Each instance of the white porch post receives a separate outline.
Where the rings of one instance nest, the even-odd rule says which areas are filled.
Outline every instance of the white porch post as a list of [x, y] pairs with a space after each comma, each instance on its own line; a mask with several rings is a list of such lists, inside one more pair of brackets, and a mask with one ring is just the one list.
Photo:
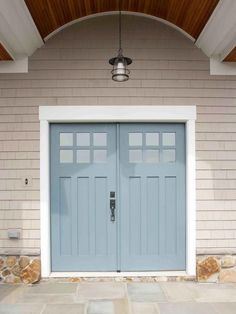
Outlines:
[[41, 120], [40, 123], [40, 218], [41, 240], [41, 273], [42, 277], [49, 277], [51, 269], [50, 264], [50, 186], [49, 181], [50, 183], [49, 154], [49, 122], [46, 120]]

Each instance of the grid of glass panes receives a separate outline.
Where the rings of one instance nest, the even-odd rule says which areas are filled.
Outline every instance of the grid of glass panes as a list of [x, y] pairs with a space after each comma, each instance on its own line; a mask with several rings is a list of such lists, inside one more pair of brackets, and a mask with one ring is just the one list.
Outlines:
[[73, 147], [74, 137], [75, 135], [75, 142], [76, 150], [75, 159], [76, 163], [82, 164], [93, 163], [106, 163], [107, 159], [107, 133], [101, 132], [97, 132], [92, 133], [86, 132], [81, 132], [77, 133], [60, 133], [60, 163], [74, 163], [74, 152]]
[[129, 133], [128, 143], [129, 145], [129, 162], [132, 163], [142, 163], [142, 162], [146, 163], [175, 162], [176, 156], [175, 158], [176, 152], [176, 133], [170, 133], [165, 132], [161, 133], [157, 132], [148, 132], [144, 133], [140, 132]]

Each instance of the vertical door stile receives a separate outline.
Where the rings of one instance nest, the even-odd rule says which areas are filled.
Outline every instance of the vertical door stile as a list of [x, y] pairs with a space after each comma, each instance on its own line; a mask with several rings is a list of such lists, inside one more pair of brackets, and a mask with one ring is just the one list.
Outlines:
[[[72, 256], [76, 256], [79, 249], [78, 234], [78, 208], [77, 189], [77, 183], [78, 185], [77, 178], [74, 176], [73, 175], [71, 179], [72, 181], [71, 188], [72, 204], [75, 204], [72, 209], [72, 252]], [[73, 133], [73, 147], [75, 146], [76, 138], [76, 136], [74, 132]], [[73, 160], [77, 159], [76, 158], [76, 152], [77, 151], [73, 150]]]
[[116, 210], [117, 224], [117, 271], [120, 271], [121, 269], [121, 243], [120, 239], [121, 229], [121, 219], [122, 211], [121, 213], [120, 192], [120, 125], [118, 122], [116, 125], [116, 188], [117, 186], [116, 193], [116, 198], [117, 206]]
[[[141, 243], [141, 253], [142, 255], [146, 255], [147, 253], [147, 227], [148, 229], [147, 222], [147, 188], [148, 176], [143, 176], [143, 178], [141, 181], [141, 221], [140, 225]], [[145, 131], [144, 133], [143, 131], [142, 135], [143, 151], [145, 151], [146, 145]], [[145, 158], [144, 154], [143, 157], [144, 158]]]

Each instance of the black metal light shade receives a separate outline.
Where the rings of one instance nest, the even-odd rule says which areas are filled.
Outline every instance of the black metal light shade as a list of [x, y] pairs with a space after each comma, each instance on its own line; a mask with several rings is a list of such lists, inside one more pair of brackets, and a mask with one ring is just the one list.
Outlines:
[[109, 61], [109, 63], [113, 66], [113, 70], [111, 71], [112, 75], [112, 79], [115, 81], [120, 82], [128, 81], [130, 72], [127, 68], [128, 65], [132, 63], [132, 61], [130, 58], [124, 57], [120, 51], [117, 57], [111, 58]]
[[123, 56], [122, 52], [121, 43], [121, 15], [120, 0], [119, 1], [119, 46], [118, 55], [115, 57], [110, 59], [109, 62], [113, 67], [113, 70], [111, 71], [112, 75], [112, 79], [117, 82], [123, 82], [128, 80], [129, 78], [130, 71], [127, 68], [128, 65], [132, 63], [132, 59]]

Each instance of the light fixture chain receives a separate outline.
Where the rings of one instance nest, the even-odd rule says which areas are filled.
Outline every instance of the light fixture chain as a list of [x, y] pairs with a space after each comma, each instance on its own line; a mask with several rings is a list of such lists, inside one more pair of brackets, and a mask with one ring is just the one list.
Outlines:
[[121, 42], [121, 30], [122, 32], [121, 25], [121, 0], [119, 0], [119, 53], [123, 54], [122, 53]]

